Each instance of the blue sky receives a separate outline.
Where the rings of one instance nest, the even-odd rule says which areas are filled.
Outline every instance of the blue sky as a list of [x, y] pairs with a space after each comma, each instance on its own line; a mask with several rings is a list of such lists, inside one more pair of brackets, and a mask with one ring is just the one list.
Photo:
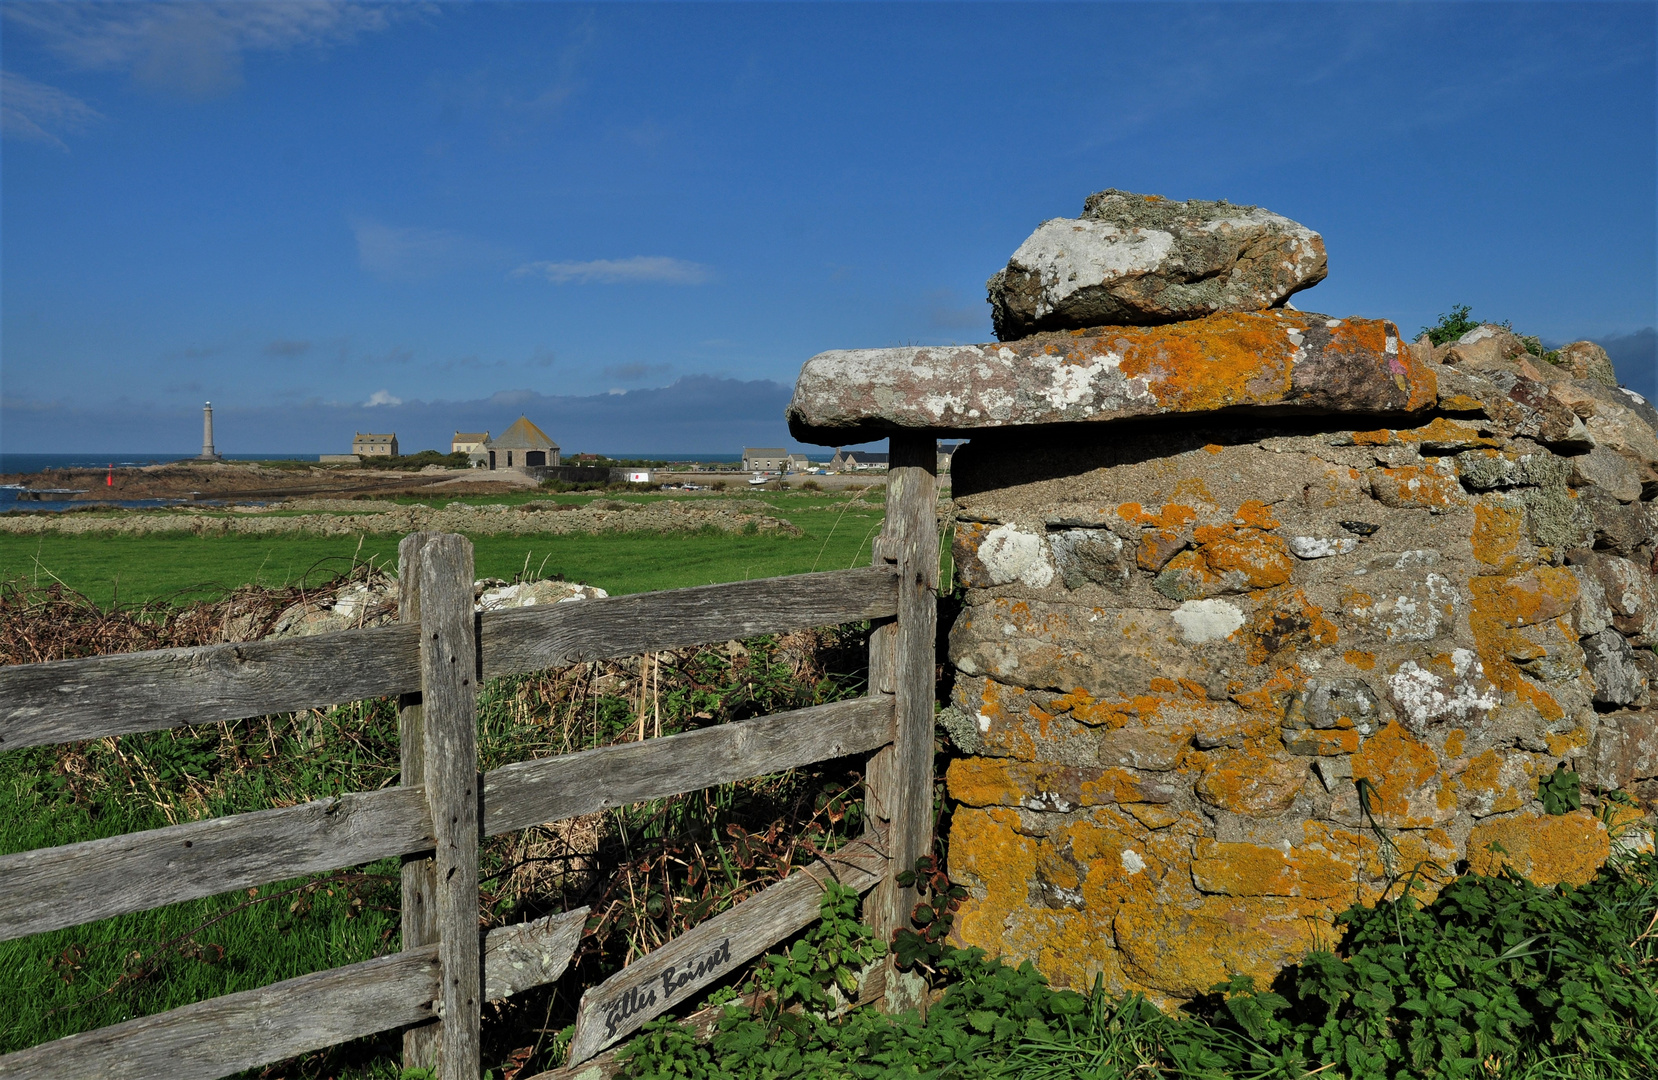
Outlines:
[[725, 452], [786, 439], [781, 410], [801, 362], [822, 349], [991, 339], [984, 282], [1042, 219], [1079, 213], [1084, 196], [1103, 187], [1260, 204], [1323, 232], [1331, 256], [1328, 281], [1296, 298], [1303, 309], [1393, 318], [1410, 334], [1456, 302], [1550, 340], [1606, 340], [1628, 386], [1653, 391], [1652, 328], [1658, 321], [1658, 42], [1654, 4], [565, 5], [561, 4], [0, 4], [4, 129], [0, 187], [0, 448], [15, 451], [194, 451], [202, 399], [213, 399], [223, 451], [344, 451], [354, 430], [397, 430], [404, 447], [444, 446], [455, 427], [501, 429], [525, 411], [569, 450]]

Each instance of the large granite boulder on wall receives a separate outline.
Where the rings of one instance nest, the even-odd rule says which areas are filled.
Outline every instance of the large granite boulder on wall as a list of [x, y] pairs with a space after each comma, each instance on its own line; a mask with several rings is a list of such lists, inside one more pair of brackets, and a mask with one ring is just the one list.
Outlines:
[[1433, 370], [1402, 342], [1397, 327], [1385, 320], [1336, 318], [1290, 310], [1217, 315], [1164, 327], [1116, 326], [1034, 336], [1003, 344], [904, 347], [826, 352], [810, 359], [802, 369], [787, 413], [793, 435], [803, 441], [837, 445], [884, 437], [897, 430], [930, 429], [963, 434], [1004, 426], [1110, 421], [1131, 418], [1262, 408], [1283, 412], [1412, 413], [1434, 405], [1438, 391]]
[[1041, 224], [987, 284], [997, 338], [1006, 342], [1038, 332], [1108, 325], [1154, 325], [1199, 318], [1220, 312], [1256, 311], [1281, 305], [1291, 295], [1318, 283], [1328, 274], [1325, 248], [1320, 235], [1289, 219], [1258, 207], [1200, 200], [1176, 201], [1108, 189], [1087, 197], [1080, 219], [1055, 218]]

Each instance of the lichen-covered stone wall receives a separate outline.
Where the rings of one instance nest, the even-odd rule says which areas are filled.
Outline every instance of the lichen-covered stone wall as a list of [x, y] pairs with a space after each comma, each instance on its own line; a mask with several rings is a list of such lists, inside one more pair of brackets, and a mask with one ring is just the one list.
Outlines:
[[[1438, 387], [1431, 407], [1392, 421], [1244, 413], [979, 433], [954, 459], [955, 570], [966, 600], [949, 637], [954, 699], [944, 721], [966, 756], [950, 767], [950, 873], [972, 892], [955, 925], [960, 942], [1033, 961], [1059, 985], [1143, 989], [1161, 1000], [1189, 999], [1236, 972], [1264, 977], [1335, 937], [1333, 915], [1414, 869], [1429, 892], [1450, 873], [1510, 866], [1540, 882], [1586, 880], [1616, 843], [1650, 844], [1640, 812], [1658, 807], [1658, 680], [1654, 539], [1658, 532], [1658, 413], [1612, 383], [1609, 364], [1591, 348], [1545, 364], [1512, 335], [1487, 327], [1450, 347], [1402, 346]], [[1539, 781], [1563, 762], [1586, 782], [1584, 809], [1551, 816], [1539, 801]], [[1638, 806], [1599, 805], [1593, 786], [1628, 791]]]

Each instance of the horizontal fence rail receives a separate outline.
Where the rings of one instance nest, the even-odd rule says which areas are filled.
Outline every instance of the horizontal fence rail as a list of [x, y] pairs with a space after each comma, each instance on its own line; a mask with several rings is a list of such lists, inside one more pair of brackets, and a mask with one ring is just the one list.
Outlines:
[[493, 835], [628, 804], [671, 796], [878, 748], [892, 741], [893, 705], [890, 696], [877, 695], [781, 713], [641, 742], [625, 743], [584, 752], [520, 762], [489, 772], [484, 779], [484, 835]]
[[[419, 624], [406, 623], [302, 638], [122, 654], [0, 668], [0, 751], [240, 719], [420, 690]], [[897, 572], [891, 567], [869, 567], [482, 613], [478, 618], [483, 677], [494, 678], [582, 662], [893, 615], [897, 609]]]
[[210, 819], [0, 857], [0, 941], [308, 874], [324, 872], [433, 847], [432, 829], [422, 789], [395, 787], [281, 808]]
[[[395, 787], [282, 808], [223, 817], [0, 857], [0, 941], [308, 874], [323, 872], [432, 849], [434, 841], [423, 789]], [[483, 834], [494, 835], [632, 803], [671, 796], [877, 748], [892, 741], [893, 699], [880, 695], [806, 708], [650, 740], [511, 764], [483, 775]]]
[[[77, 1080], [208, 1080], [378, 1032], [432, 1020], [440, 976], [436, 945], [430, 945], [209, 1000], [38, 1045], [0, 1058], [0, 1078], [71, 1077]], [[589, 910], [585, 907], [534, 922], [493, 930], [483, 940], [485, 996], [492, 1001], [557, 979], [568, 966]]]

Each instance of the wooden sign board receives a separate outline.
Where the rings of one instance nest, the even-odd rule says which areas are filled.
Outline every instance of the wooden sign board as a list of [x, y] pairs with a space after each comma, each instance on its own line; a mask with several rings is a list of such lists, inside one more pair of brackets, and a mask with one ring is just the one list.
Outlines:
[[832, 880], [862, 892], [874, 885], [885, 871], [886, 858], [861, 840], [830, 859], [812, 864], [732, 908], [696, 926], [584, 994], [573, 1033], [569, 1061], [573, 1065], [585, 1061], [656, 1016], [689, 1000], [697, 990], [718, 980], [779, 941], [802, 929], [818, 916], [825, 883]]

